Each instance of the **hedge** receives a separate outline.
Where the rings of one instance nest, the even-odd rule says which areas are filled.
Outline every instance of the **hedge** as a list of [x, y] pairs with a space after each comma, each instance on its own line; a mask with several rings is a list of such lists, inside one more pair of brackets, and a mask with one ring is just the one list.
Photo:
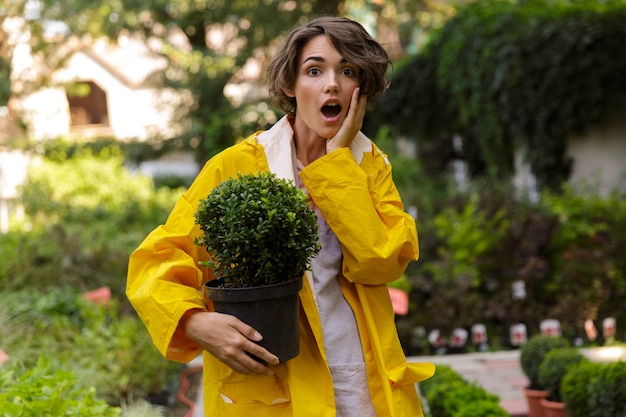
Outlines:
[[426, 400], [430, 414], [434, 417], [505, 417], [509, 414], [498, 405], [499, 398], [495, 395], [489, 393], [483, 388], [473, 383], [469, 383], [450, 367], [446, 365], [437, 365], [435, 375], [419, 385], [421, 391]]

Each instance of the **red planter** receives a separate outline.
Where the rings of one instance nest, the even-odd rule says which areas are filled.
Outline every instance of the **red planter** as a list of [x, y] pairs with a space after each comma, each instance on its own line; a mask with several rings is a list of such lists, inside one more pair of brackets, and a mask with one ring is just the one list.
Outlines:
[[544, 412], [544, 408], [541, 404], [541, 399], [546, 399], [548, 395], [548, 391], [540, 390], [531, 390], [527, 388], [523, 388], [527, 399], [529, 412], [529, 417], [547, 417]]
[[540, 402], [541, 406], [543, 407], [544, 417], [567, 417], [567, 414], [565, 410], [565, 404], [562, 402], [556, 402], [550, 401], [546, 399], [541, 399]]

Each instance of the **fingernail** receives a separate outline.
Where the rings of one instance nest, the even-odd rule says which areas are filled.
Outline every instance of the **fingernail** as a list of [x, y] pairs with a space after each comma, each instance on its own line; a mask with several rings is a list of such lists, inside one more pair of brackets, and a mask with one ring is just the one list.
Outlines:
[[262, 335], [258, 332], [255, 331], [254, 336], [253, 334], [253, 339], [257, 341], [259, 341], [263, 339]]

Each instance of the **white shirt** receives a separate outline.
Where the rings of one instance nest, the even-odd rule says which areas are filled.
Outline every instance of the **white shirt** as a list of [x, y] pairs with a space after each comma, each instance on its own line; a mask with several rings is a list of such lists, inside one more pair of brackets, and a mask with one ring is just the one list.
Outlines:
[[[321, 250], [311, 261], [314, 291], [322, 327], [326, 355], [333, 382], [337, 413], [337, 417], [376, 417], [368, 387], [365, 363], [356, 320], [353, 311], [341, 292], [338, 275], [340, 271], [343, 257], [339, 241], [326, 222], [318, 208], [313, 205], [317, 217], [318, 235], [321, 245]], [[297, 187], [306, 190], [298, 175], [295, 175]], [[296, 172], [299, 173], [303, 166], [300, 161], [296, 161]]]

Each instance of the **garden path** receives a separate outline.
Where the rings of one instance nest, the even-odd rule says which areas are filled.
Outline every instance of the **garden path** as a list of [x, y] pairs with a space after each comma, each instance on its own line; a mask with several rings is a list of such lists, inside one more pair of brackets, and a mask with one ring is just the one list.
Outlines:
[[[475, 382], [491, 393], [498, 395], [500, 405], [513, 417], [528, 417], [528, 406], [522, 389], [528, 384], [528, 380], [521, 370], [519, 362], [519, 350], [510, 350], [508, 351], [487, 352], [425, 356], [412, 356], [407, 359], [411, 362], [431, 362], [437, 365], [447, 365], [457, 372], [468, 382]], [[580, 351], [590, 359], [596, 361], [607, 361], [626, 360], [626, 347], [599, 347], [595, 348], [584, 348]], [[200, 386], [196, 391], [196, 406], [193, 414], [189, 413], [184, 417], [204, 417], [202, 409], [202, 391]], [[195, 361], [189, 366], [196, 366], [199, 364]]]
[[519, 350], [472, 353], [408, 357], [409, 361], [420, 362], [431, 362], [437, 365], [448, 365], [469, 382], [475, 382], [489, 392], [498, 395], [500, 406], [513, 417], [526, 417], [528, 413], [528, 406], [524, 395], [523, 388], [528, 382], [519, 365]]
[[[519, 359], [520, 350], [441, 355], [435, 356], [421, 356], [409, 357], [410, 361], [430, 362], [442, 365], [448, 365], [465, 379], [470, 382], [475, 382], [491, 393], [498, 395], [500, 399], [500, 405], [513, 417], [528, 417], [528, 405], [523, 390], [528, 383], [528, 379], [521, 370]], [[626, 362], [626, 347], [620, 346], [608, 346], [604, 347], [580, 348], [581, 353], [591, 360], [601, 362], [608, 362], [621, 360]]]
[[[475, 381], [489, 391], [499, 396], [501, 406], [510, 413], [512, 417], [527, 417], [527, 404], [522, 389], [527, 383], [526, 377], [522, 373], [519, 367], [519, 351], [507, 351], [505, 352], [493, 352], [428, 356], [414, 356], [407, 359], [412, 362], [429, 362], [448, 365], [463, 376], [467, 381]], [[202, 391], [201, 386], [195, 392], [196, 405], [193, 411], [187, 409], [187, 413], [183, 417], [204, 417], [202, 409]], [[196, 366], [197, 362], [189, 365]]]

